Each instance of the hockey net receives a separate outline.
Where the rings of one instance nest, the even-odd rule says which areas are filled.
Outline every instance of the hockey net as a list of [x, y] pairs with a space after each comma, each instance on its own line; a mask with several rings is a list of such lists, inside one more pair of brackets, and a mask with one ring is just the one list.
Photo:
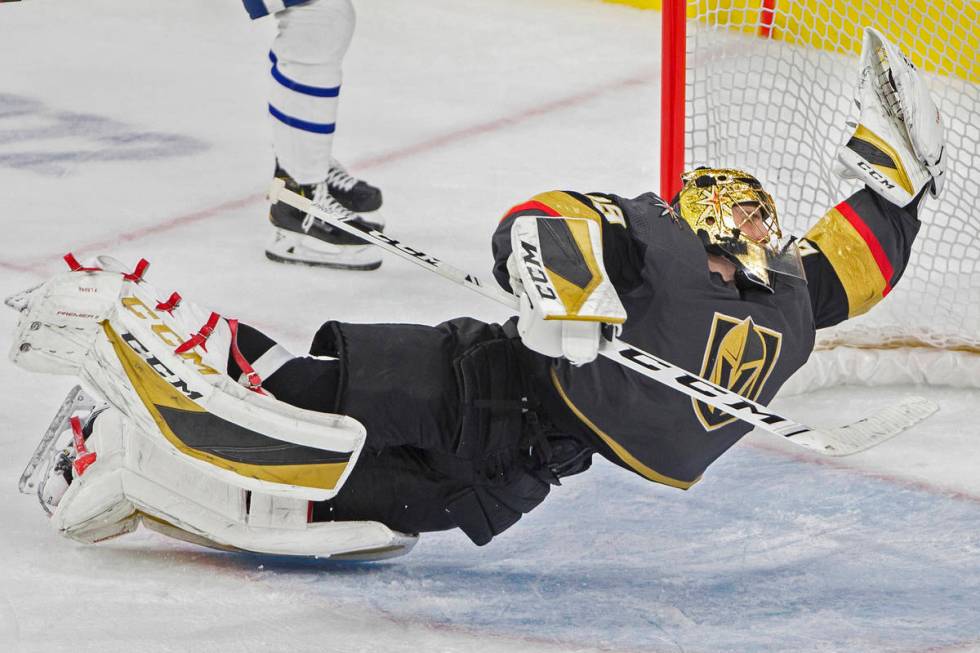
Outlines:
[[[672, 196], [680, 171], [700, 165], [741, 167], [754, 173], [774, 196], [787, 232], [801, 236], [824, 211], [860, 187], [841, 180], [831, 172], [835, 154], [851, 133], [845, 122], [858, 119], [853, 97], [859, 71], [859, 56], [864, 28], [872, 25], [901, 48], [924, 74], [945, 119], [948, 160], [945, 190], [940, 200], [927, 201], [921, 216], [923, 224], [907, 271], [895, 290], [868, 314], [818, 334], [818, 359], [830, 352], [836, 371], [822, 370], [823, 382], [904, 380], [980, 387], [980, 256], [980, 41], [977, 3], [966, 0], [939, 3], [911, 0], [682, 0], [671, 7], [669, 0], [664, 4], [664, 126], [676, 134], [663, 133], [662, 190]], [[683, 143], [675, 135], [683, 128]]]

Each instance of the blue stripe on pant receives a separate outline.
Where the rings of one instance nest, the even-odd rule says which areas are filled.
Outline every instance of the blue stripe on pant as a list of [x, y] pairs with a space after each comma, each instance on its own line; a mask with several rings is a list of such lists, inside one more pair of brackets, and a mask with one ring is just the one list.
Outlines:
[[280, 72], [278, 65], [278, 59], [273, 51], [269, 51], [269, 58], [272, 63], [271, 76], [282, 86], [292, 91], [302, 94], [317, 97], [339, 97], [340, 86], [332, 87], [319, 87], [303, 84], [290, 79]]
[[[242, 0], [245, 8], [249, 15], [253, 20], [265, 16], [269, 14], [269, 9], [262, 0]], [[308, 0], [283, 0], [283, 4], [286, 8], [297, 5], [307, 1]]]
[[269, 103], [269, 111], [271, 115], [281, 122], [291, 127], [309, 132], [323, 134], [332, 134], [335, 130], [335, 123], [318, 123], [302, 120], [288, 115], [282, 112]]

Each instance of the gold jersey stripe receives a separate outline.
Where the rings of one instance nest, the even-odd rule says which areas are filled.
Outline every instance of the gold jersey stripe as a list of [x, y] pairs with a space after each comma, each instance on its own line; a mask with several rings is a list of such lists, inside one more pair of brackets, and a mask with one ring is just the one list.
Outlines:
[[816, 244], [832, 266], [846, 293], [848, 304], [848, 317], [853, 318], [866, 312], [881, 300], [888, 286], [888, 281], [884, 277], [880, 267], [866, 241], [857, 230], [843, 215], [837, 208], [832, 208], [807, 232], [805, 239]]
[[701, 476], [689, 482], [674, 479], [659, 473], [641, 462], [610, 436], [599, 428], [575, 406], [562, 387], [554, 368], [551, 369], [551, 380], [563, 400], [576, 416], [581, 421], [591, 430], [599, 436], [627, 466], [642, 476], [652, 481], [680, 489], [686, 490], [701, 480]]
[[162, 378], [128, 345], [121, 339], [108, 322], [103, 321], [103, 329], [134, 389], [166, 440], [183, 453], [191, 457], [244, 476], [270, 482], [322, 489], [333, 489], [346, 468], [348, 462], [289, 465], [258, 465], [228, 460], [188, 446], [175, 434], [157, 406], [191, 412], [206, 413], [205, 409], [185, 396]]
[[561, 191], [551, 191], [535, 195], [531, 201], [537, 201], [550, 207], [563, 217], [583, 218], [595, 221], [601, 224], [601, 215], [593, 208], [568, 193]]

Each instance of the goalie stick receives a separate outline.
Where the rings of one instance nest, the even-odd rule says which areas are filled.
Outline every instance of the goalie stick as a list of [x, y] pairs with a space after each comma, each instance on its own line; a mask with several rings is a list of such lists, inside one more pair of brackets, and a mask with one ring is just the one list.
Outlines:
[[[895, 405], [889, 406], [869, 416], [843, 426], [819, 429], [799, 423], [764, 406], [675, 365], [666, 360], [617, 339], [603, 341], [599, 351], [601, 355], [645, 376], [761, 429], [781, 436], [801, 447], [829, 456], [846, 456], [869, 449], [901, 433], [939, 410], [936, 403], [922, 397], [910, 397]], [[418, 249], [405, 244], [380, 231], [360, 228], [347, 222], [350, 218], [339, 217], [321, 209], [310, 200], [286, 189], [283, 180], [275, 179], [270, 187], [269, 198], [271, 202], [281, 201], [329, 225], [373, 243], [385, 250], [425, 268], [513, 309], [518, 310], [518, 299], [496, 286], [486, 286], [476, 277]]]

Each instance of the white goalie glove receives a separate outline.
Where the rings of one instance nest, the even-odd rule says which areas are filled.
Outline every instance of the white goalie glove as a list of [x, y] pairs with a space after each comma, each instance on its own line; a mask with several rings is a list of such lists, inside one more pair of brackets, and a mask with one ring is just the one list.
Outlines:
[[518, 331], [525, 346], [547, 356], [566, 358], [576, 366], [593, 361], [597, 357], [604, 324], [618, 330], [626, 319], [626, 312], [605, 270], [602, 254], [601, 225], [594, 220], [578, 218], [525, 216], [515, 219], [511, 229], [512, 252], [507, 262], [511, 285], [520, 300]]
[[866, 28], [861, 57], [862, 72], [856, 99], [861, 114], [854, 133], [838, 154], [839, 166], [836, 171], [841, 177], [858, 179], [890, 202], [903, 207], [911, 203], [927, 184], [933, 197], [938, 197], [943, 185], [945, 169], [944, 134], [942, 118], [924, 81], [914, 66], [897, 47], [888, 41], [877, 30]]

